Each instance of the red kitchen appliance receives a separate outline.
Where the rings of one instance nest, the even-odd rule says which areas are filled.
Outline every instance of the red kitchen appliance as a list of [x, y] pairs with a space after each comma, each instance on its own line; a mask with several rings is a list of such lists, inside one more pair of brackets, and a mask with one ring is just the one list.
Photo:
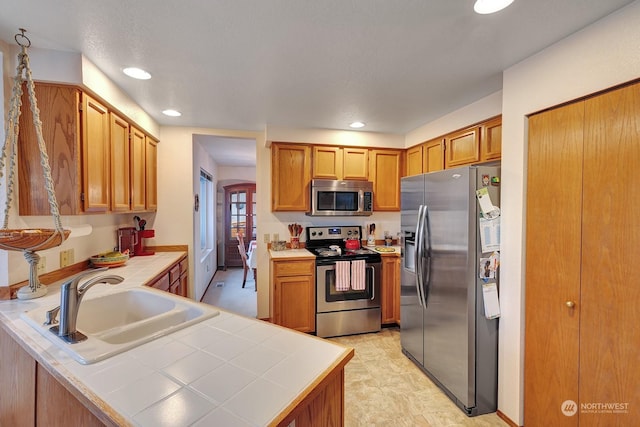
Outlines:
[[156, 251], [147, 250], [143, 244], [143, 239], [149, 238], [153, 238], [155, 235], [155, 231], [152, 229], [148, 230], [137, 230], [136, 232], [137, 236], [137, 240], [134, 246], [134, 254], [137, 256], [142, 256], [153, 255]]
[[126, 227], [122, 228], [119, 228], [117, 232], [118, 238], [118, 250], [123, 254], [127, 249], [130, 257], [135, 256], [135, 247], [138, 241], [137, 231], [135, 227]]

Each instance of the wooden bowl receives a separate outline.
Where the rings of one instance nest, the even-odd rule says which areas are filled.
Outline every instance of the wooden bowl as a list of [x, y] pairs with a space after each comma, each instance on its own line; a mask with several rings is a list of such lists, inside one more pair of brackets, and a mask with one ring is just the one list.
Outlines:
[[55, 229], [2, 229], [0, 232], [0, 248], [8, 250], [25, 251], [35, 251], [48, 249], [59, 246], [66, 240], [70, 233], [70, 230], [64, 230], [62, 235]]

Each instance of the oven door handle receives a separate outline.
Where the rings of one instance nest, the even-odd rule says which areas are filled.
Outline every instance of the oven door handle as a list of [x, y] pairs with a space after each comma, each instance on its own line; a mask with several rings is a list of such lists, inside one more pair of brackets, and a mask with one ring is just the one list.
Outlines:
[[370, 299], [372, 302], [375, 298], [375, 284], [376, 286], [375, 279], [375, 267], [372, 265], [371, 265], [366, 268], [370, 268], [372, 271], [371, 289], [371, 293], [372, 295]]

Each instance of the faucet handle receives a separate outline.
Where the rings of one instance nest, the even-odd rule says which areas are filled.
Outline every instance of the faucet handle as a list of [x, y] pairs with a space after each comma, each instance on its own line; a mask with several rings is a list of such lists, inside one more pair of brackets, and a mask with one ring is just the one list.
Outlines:
[[45, 321], [42, 325], [51, 325], [56, 324], [58, 323], [57, 316], [60, 310], [60, 306], [57, 306], [57, 307], [50, 310], [45, 313]]

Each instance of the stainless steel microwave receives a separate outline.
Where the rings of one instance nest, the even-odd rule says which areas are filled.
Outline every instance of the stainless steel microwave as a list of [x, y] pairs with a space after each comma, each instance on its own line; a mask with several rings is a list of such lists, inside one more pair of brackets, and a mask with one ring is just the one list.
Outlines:
[[373, 214], [373, 183], [369, 181], [348, 181], [321, 179], [314, 179], [311, 183], [311, 211], [306, 214], [310, 216], [367, 216]]

